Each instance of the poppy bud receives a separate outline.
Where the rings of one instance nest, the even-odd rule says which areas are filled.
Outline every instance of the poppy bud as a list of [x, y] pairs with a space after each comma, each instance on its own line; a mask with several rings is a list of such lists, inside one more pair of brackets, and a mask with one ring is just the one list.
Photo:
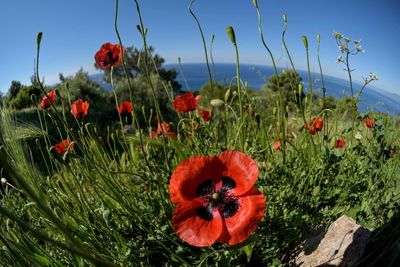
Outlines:
[[2, 177], [1, 180], [1, 184], [6, 184], [7, 182], [6, 178]]
[[283, 14], [283, 19], [286, 24], [287, 22], [287, 15], [285, 14]]
[[306, 36], [304, 35], [300, 38], [302, 38], [302, 41], [306, 49], [307, 51], [308, 49], [308, 41]]
[[317, 34], [317, 40], [319, 44], [320, 42], [320, 34]]
[[224, 98], [225, 102], [228, 102], [230, 97], [231, 91], [232, 90], [228, 89], [225, 94]]
[[298, 88], [298, 94], [301, 95], [302, 95], [303, 91], [303, 84], [299, 83]]
[[39, 47], [41, 43], [43, 33], [42, 32], [38, 32], [37, 37], [37, 46]]
[[222, 100], [220, 99], [212, 99], [210, 103], [213, 107], [218, 107], [216, 108], [221, 107], [226, 103]]
[[228, 26], [226, 29], [226, 32], [231, 41], [234, 45], [236, 45], [236, 41], [235, 34], [234, 30], [232, 26]]
[[258, 8], [258, 1], [256, 0], [254, 0], [252, 1], [254, 6], [257, 8]]

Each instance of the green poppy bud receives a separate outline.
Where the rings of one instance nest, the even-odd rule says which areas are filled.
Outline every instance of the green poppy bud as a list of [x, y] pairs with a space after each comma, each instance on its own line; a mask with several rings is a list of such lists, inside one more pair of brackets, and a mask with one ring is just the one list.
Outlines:
[[257, 8], [258, 8], [258, 1], [256, 0], [254, 0], [252, 1], [254, 6]]
[[286, 24], [287, 22], [287, 15], [285, 14], [283, 14], [283, 19]]
[[40, 31], [37, 35], [37, 46], [40, 46], [42, 38], [43, 33], [41, 32]]
[[320, 34], [317, 34], [317, 40], [319, 44], [320, 42]]
[[303, 89], [303, 84], [299, 83], [298, 88], [298, 94], [301, 95], [302, 95]]
[[308, 50], [308, 41], [306, 36], [304, 35], [300, 38], [302, 38], [302, 41], [306, 49]]
[[216, 108], [221, 107], [226, 103], [222, 100], [220, 99], [212, 99], [210, 103], [213, 107], [218, 107]]
[[226, 29], [226, 32], [231, 41], [234, 45], [236, 45], [236, 41], [235, 34], [234, 30], [232, 26], [228, 26]]
[[225, 102], [228, 102], [230, 97], [231, 91], [232, 90], [228, 89], [225, 94], [224, 98]]

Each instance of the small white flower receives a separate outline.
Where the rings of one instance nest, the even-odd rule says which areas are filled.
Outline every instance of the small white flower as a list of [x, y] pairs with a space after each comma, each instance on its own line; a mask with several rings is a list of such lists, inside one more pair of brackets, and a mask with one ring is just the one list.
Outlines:
[[378, 80], [378, 77], [375, 73], [371, 72], [370, 72], [369, 76], [371, 79], [372, 80]]
[[356, 48], [357, 52], [365, 52], [364, 48], [363, 50], [361, 46], [362, 45], [357, 45]]
[[1, 184], [6, 184], [7, 182], [6, 178], [2, 177], [0, 181], [1, 181]]
[[355, 139], [360, 140], [361, 140], [362, 136], [360, 132], [357, 132], [355, 136]]
[[347, 48], [345, 44], [341, 43], [338, 48], [340, 48], [338, 49], [342, 52], [340, 53], [343, 53], [347, 51]]
[[353, 42], [356, 46], [361, 44], [361, 39], [359, 40], [354, 40]]
[[344, 37], [344, 39], [348, 44], [351, 40], [351, 39], [347, 37]]
[[336, 63], [342, 62], [342, 56], [341, 55], [336, 58]]
[[337, 32], [333, 32], [332, 34], [336, 39], [340, 39], [344, 37], [343, 36], [342, 34]]

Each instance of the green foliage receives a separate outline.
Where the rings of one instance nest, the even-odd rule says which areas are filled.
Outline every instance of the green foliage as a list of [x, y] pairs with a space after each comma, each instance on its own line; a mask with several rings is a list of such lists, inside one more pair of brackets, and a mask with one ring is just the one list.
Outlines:
[[20, 90], [24, 87], [21, 83], [21, 82], [13, 80], [8, 90], [7, 96], [9, 100], [11, 100], [17, 96]]
[[300, 75], [291, 70], [283, 70], [281, 74], [271, 76], [268, 80], [267, 84], [264, 85], [263, 89], [265, 96], [269, 99], [270, 103], [274, 103], [279, 102], [281, 97], [284, 105], [285, 106], [289, 106], [290, 109], [294, 109], [295, 106], [299, 107], [305, 96], [303, 92], [299, 92], [298, 86], [302, 79]]
[[17, 94], [14, 98], [9, 99], [9, 105], [15, 108], [16, 109], [21, 109], [30, 107], [35, 104], [31, 101], [33, 100], [36, 101], [40, 101], [39, 96], [40, 98], [41, 92], [40, 88], [36, 85], [31, 85], [29, 86], [25, 86], [20, 89]]
[[88, 100], [90, 104], [98, 108], [103, 108], [109, 106], [110, 102], [110, 98], [109, 93], [98, 84], [90, 79], [88, 73], [81, 69], [73, 76], [63, 77], [63, 84], [58, 87], [58, 92], [62, 99], [74, 101], [79, 98], [86, 100]]

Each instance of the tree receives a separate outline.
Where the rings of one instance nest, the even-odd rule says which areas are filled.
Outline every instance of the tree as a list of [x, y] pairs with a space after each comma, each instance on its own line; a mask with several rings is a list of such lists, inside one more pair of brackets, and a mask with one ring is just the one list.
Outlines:
[[[148, 71], [152, 74], [158, 74], [161, 79], [166, 82], [171, 84], [174, 91], [180, 90], [181, 85], [175, 80], [178, 74], [176, 70], [172, 69], [168, 70], [162, 67], [165, 61], [160, 55], [154, 53], [154, 48], [150, 46], [148, 49], [147, 61], [148, 65]], [[125, 47], [124, 60], [126, 69], [128, 74], [130, 78], [134, 78], [141, 73], [145, 73], [146, 69], [145, 52], [138, 49], [133, 46]], [[126, 77], [122, 64], [114, 68], [113, 73], [113, 77], [115, 84]], [[104, 73], [104, 80], [110, 84], [110, 69], [101, 69]], [[100, 69], [96, 64], [95, 65], [96, 69]]]
[[109, 97], [109, 93], [98, 84], [90, 79], [88, 73], [81, 69], [76, 72], [74, 76], [64, 77], [61, 73], [60, 75], [63, 79], [63, 83], [68, 83], [68, 93], [64, 88], [60, 88], [59, 92], [60, 96], [64, 99], [68, 99], [70, 96], [72, 102], [78, 98], [89, 100], [90, 104], [94, 107], [102, 107], [110, 104]]
[[7, 96], [9, 100], [11, 100], [17, 96], [19, 92], [19, 91], [25, 86], [21, 84], [21, 82], [13, 80], [8, 90]]
[[[144, 74], [140, 73], [134, 77], [131, 81], [133, 102], [134, 108], [139, 117], [143, 119], [142, 115], [144, 110], [145, 115], [149, 118], [152, 110], [152, 115], [156, 116], [152, 90]], [[172, 110], [169, 98], [166, 89], [164, 87], [162, 78], [157, 74], [151, 72], [150, 78], [155, 90], [155, 96], [164, 120], [170, 121], [175, 117], [176, 113]], [[119, 102], [130, 100], [129, 86], [126, 78], [121, 80], [115, 87], [115, 91], [118, 97]]]
[[268, 81], [263, 88], [264, 94], [269, 97], [276, 101], [281, 97], [282, 97], [285, 106], [291, 107], [295, 103], [298, 107], [305, 96], [303, 92], [299, 93], [298, 87], [300, 82], [303, 81], [301, 77], [298, 73], [291, 70], [283, 70], [281, 74], [271, 76]]
[[16, 109], [21, 109], [31, 107], [33, 104], [32, 100], [32, 96], [36, 97], [36, 101], [40, 101], [39, 96], [41, 95], [41, 91], [39, 87], [33, 84], [29, 86], [24, 86], [23, 88], [19, 90], [17, 95], [13, 98], [9, 100], [9, 105], [15, 108]]

